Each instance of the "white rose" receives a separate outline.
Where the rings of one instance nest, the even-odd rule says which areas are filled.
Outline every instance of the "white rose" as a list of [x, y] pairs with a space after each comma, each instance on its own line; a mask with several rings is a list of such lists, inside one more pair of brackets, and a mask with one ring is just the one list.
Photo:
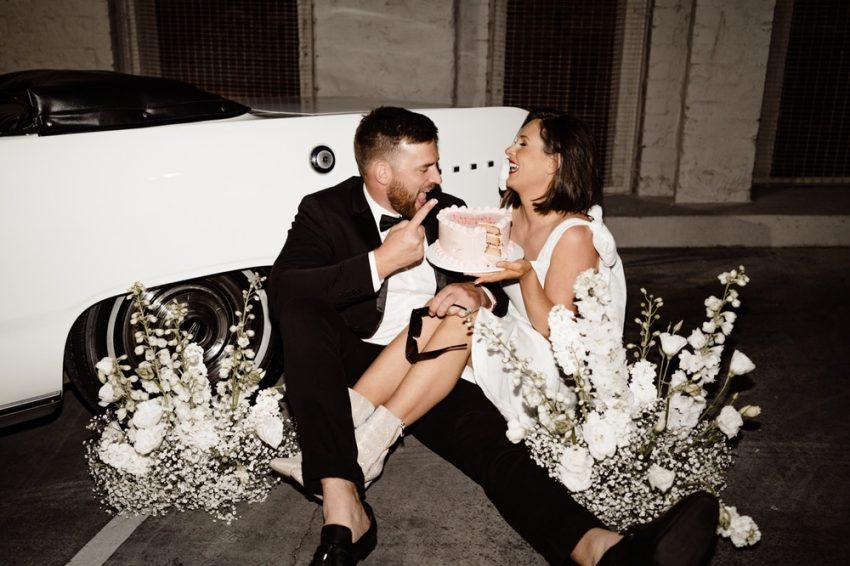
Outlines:
[[737, 350], [733, 352], [729, 370], [732, 375], [743, 375], [755, 369], [754, 363], [744, 354]]
[[136, 428], [141, 429], [151, 427], [158, 424], [163, 414], [163, 409], [160, 398], [156, 398], [139, 403], [136, 408], [134, 415], [132, 419], [132, 423]]
[[664, 468], [656, 464], [652, 464], [649, 470], [648, 475], [649, 484], [655, 489], [664, 492], [668, 491], [672, 486], [675, 478], [675, 472]]
[[750, 516], [742, 515], [738, 515], [732, 519], [730, 527], [731, 534], [730, 539], [736, 547], [742, 547], [756, 544], [761, 538], [761, 534], [757, 525]]
[[255, 424], [254, 430], [258, 437], [264, 442], [273, 448], [277, 448], [281, 443], [283, 439], [283, 424], [279, 418], [266, 418]]
[[582, 435], [587, 443], [589, 452], [596, 460], [600, 461], [615, 453], [617, 445], [617, 439], [616, 434], [612, 426], [601, 417], [598, 413], [594, 411], [588, 414], [585, 424], [582, 427]]
[[523, 440], [526, 435], [526, 431], [517, 419], [512, 419], [508, 421], [507, 426], [506, 436], [510, 442], [516, 444]]
[[683, 337], [679, 335], [664, 332], [659, 335], [662, 350], [666, 356], [671, 357], [678, 353], [687, 343], [687, 340]]
[[687, 341], [695, 350], [699, 350], [705, 346], [707, 342], [707, 338], [700, 329], [694, 329], [688, 338]]
[[591, 484], [591, 477], [594, 461], [592, 457], [587, 450], [581, 447], [573, 446], [565, 449], [559, 461], [559, 479], [567, 489], [573, 492], [579, 492], [588, 489]]
[[107, 382], [98, 390], [99, 405], [104, 407], [120, 399], [123, 395], [123, 390], [113, 386], [111, 382]]
[[160, 424], [149, 428], [141, 429], [137, 429], [135, 434], [134, 445], [135, 451], [142, 455], [148, 454], [160, 446], [165, 434], [165, 424]]
[[743, 419], [740, 413], [730, 405], [726, 405], [721, 411], [716, 420], [716, 423], [719, 429], [730, 439], [736, 437], [740, 428], [743, 424]]

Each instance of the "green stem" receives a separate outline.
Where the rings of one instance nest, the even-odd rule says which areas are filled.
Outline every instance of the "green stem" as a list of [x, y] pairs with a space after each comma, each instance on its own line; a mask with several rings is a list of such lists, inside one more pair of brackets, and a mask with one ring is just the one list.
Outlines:
[[699, 418], [700, 421], [708, 416], [710, 412], [717, 403], [717, 402], [723, 398], [726, 389], [733, 375], [730, 370], [727, 375], [720, 390], [709, 405], [708, 405]]

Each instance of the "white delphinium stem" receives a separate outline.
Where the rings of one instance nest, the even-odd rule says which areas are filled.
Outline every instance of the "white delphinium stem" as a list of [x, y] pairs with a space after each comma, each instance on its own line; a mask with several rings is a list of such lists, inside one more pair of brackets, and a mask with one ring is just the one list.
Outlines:
[[[544, 412], [558, 417], [539, 424], [550, 434], [559, 438], [568, 437], [574, 439], [574, 423], [569, 414], [569, 408], [548, 390], [546, 383], [546, 377], [543, 373], [532, 370], [527, 360], [518, 355], [515, 346], [504, 338], [501, 327], [496, 319], [491, 324], [483, 321], [478, 324], [477, 328], [480, 338], [485, 341], [488, 351], [501, 356], [505, 370], [511, 373], [516, 383], [520, 385], [520, 390], [524, 403], [538, 415], [540, 406], [544, 406]], [[528, 398], [532, 398], [537, 402], [531, 403]]]
[[236, 324], [231, 326], [229, 330], [235, 337], [235, 344], [231, 344], [226, 347], [227, 358], [222, 370], [225, 374], [220, 377], [229, 377], [231, 401], [231, 409], [235, 411], [241, 397], [246, 394], [247, 389], [259, 383], [263, 376], [264, 372], [256, 367], [254, 360], [254, 351], [249, 348], [250, 340], [254, 335], [254, 331], [248, 328], [250, 321], [255, 318], [251, 302], [260, 300], [259, 292], [266, 278], [254, 272], [249, 283], [249, 290], [243, 290], [243, 308], [234, 313], [239, 317]]

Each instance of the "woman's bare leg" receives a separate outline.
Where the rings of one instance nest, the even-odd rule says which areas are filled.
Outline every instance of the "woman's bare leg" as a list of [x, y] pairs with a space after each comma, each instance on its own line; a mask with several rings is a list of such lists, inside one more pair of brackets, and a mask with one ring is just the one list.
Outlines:
[[[408, 330], [407, 327], [391, 342], [386, 347], [364, 373], [354, 386], [353, 389], [368, 399], [376, 406], [383, 405], [389, 400], [400, 384], [411, 366], [407, 361], [405, 354], [405, 347]], [[423, 325], [422, 332], [417, 341], [420, 345], [425, 344], [429, 341], [442, 320], [440, 318], [425, 316], [422, 321]]]
[[448, 395], [456, 384], [470, 356], [471, 333], [463, 318], [456, 316], [447, 316], [442, 319], [425, 347], [420, 351], [430, 351], [458, 344], [466, 344], [467, 348], [463, 350], [449, 351], [434, 359], [421, 361], [409, 367], [401, 382], [396, 388], [389, 399], [383, 403], [388, 410], [401, 419], [406, 426], [412, 424]]

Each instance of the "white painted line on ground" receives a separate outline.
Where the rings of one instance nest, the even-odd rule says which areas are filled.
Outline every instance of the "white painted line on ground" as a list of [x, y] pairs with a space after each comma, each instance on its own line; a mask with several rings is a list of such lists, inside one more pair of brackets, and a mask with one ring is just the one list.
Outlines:
[[132, 517], [116, 516], [106, 525], [68, 562], [66, 566], [102, 566], [111, 556], [147, 517], [146, 514]]

